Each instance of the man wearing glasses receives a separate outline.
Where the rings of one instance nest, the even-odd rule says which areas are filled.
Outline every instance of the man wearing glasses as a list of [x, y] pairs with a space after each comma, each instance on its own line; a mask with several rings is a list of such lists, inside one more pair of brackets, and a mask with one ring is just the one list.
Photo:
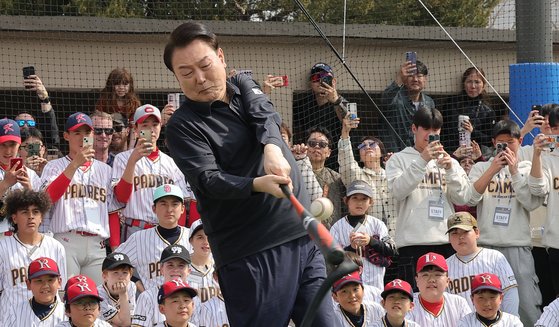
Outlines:
[[[293, 131], [294, 135], [293, 139], [295, 144], [305, 142], [306, 131], [311, 127], [320, 125], [330, 129], [333, 139], [338, 139], [340, 135], [338, 127], [343, 116], [337, 114], [341, 105], [348, 103], [337, 91], [337, 81], [334, 75], [333, 69], [328, 65], [324, 63], [317, 63], [311, 68], [310, 75], [310, 87], [312, 95], [305, 93], [304, 98], [294, 102], [293, 119]], [[333, 154], [326, 162], [326, 166], [333, 169], [338, 169], [336, 158], [337, 154], [336, 144], [330, 144], [330, 148]]]
[[129, 130], [130, 132], [128, 121], [121, 113], [112, 113], [112, 123], [114, 131], [109, 149], [111, 153], [115, 155], [122, 152], [128, 150]]
[[95, 155], [94, 158], [98, 160], [107, 164], [112, 167], [113, 162], [114, 160], [115, 154], [109, 151], [109, 147], [111, 143], [114, 131], [113, 124], [112, 116], [105, 112], [95, 111], [91, 116], [93, 124], [94, 140], [93, 147], [95, 151]]
[[328, 228], [336, 222], [341, 216], [342, 197], [345, 193], [345, 188], [340, 175], [338, 172], [325, 166], [326, 161], [331, 155], [331, 137], [329, 131], [323, 127], [318, 126], [310, 129], [308, 138], [306, 144], [308, 148], [307, 153], [309, 159], [314, 173], [318, 182], [322, 188], [323, 192], [322, 197], [327, 197], [332, 201], [334, 208], [332, 215], [322, 223]]

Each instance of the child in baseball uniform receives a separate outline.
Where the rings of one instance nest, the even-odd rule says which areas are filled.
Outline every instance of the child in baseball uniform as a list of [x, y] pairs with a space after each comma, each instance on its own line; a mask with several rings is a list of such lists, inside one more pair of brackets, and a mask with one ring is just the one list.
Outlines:
[[[16, 159], [21, 142], [21, 137], [19, 125], [14, 120], [8, 119], [0, 119], [0, 199], [1, 199], [8, 193], [13, 190], [22, 188], [39, 190], [41, 183], [39, 176], [31, 169], [24, 166], [19, 167], [18, 163], [11, 161]], [[5, 220], [0, 220], [0, 237], [12, 235], [9, 231], [9, 223]], [[0, 200], [0, 213], [5, 212], [5, 201]]]
[[347, 188], [346, 196], [344, 200], [348, 208], [349, 214], [336, 221], [330, 230], [333, 237], [346, 251], [352, 251], [363, 257], [363, 272], [361, 276], [364, 283], [374, 286], [382, 289], [384, 277], [386, 267], [390, 265], [391, 261], [390, 257], [396, 253], [396, 246], [388, 233], [386, 225], [380, 220], [367, 214], [369, 207], [373, 204], [372, 200], [374, 192], [371, 186], [366, 181], [356, 180], [351, 183]]
[[49, 258], [44, 257], [36, 259], [30, 263], [28, 270], [26, 284], [32, 295], [31, 299], [26, 299], [15, 304], [9, 308], [10, 313], [4, 318], [3, 326], [20, 326], [24, 327], [31, 326], [39, 327], [54, 326], [66, 319], [64, 305], [58, 297], [58, 291], [60, 290], [62, 281], [57, 263]]
[[[114, 326], [129, 326], [131, 323], [131, 318], [134, 313], [136, 298], [136, 286], [131, 280], [133, 268], [127, 255], [122, 253], [114, 252], [107, 256], [103, 262], [102, 271], [103, 284], [98, 286], [99, 296], [105, 300], [101, 302], [101, 312], [103, 320], [108, 321]], [[117, 308], [116, 313], [112, 308]]]
[[193, 314], [195, 305], [193, 300], [197, 295], [197, 291], [181, 279], [173, 279], [173, 280], [166, 282], [159, 288], [158, 296], [159, 312], [165, 316], [165, 322], [160, 322], [155, 326], [162, 327], [166, 327], [170, 326], [177, 327], [197, 327], [189, 321]]
[[179, 225], [179, 220], [185, 209], [183, 192], [178, 186], [171, 184], [165, 184], [156, 188], [152, 198], [153, 200], [151, 209], [158, 219], [158, 225], [152, 228], [139, 231], [131, 235], [129, 239], [118, 247], [115, 251], [126, 254], [139, 276], [145, 289], [156, 288], [162, 284], [163, 278], [160, 272], [160, 264], [159, 260], [164, 249], [171, 245], [179, 245], [183, 246], [190, 251], [191, 247], [189, 240], [190, 232], [188, 228]]
[[69, 327], [80, 326], [103, 327], [110, 327], [111, 325], [105, 321], [99, 319], [100, 311], [100, 302], [104, 300], [98, 294], [97, 286], [93, 280], [89, 278], [84, 281], [78, 281], [68, 287], [65, 296], [65, 308], [69, 321], [65, 321], [55, 326], [58, 327]]
[[524, 326], [518, 317], [502, 311], [500, 309], [503, 298], [503, 290], [498, 276], [490, 273], [483, 273], [475, 276], [472, 281], [472, 291], [471, 298], [476, 311], [469, 314], [462, 318], [457, 325], [460, 327], [482, 327], [486, 326], [499, 327], [522, 327]]
[[416, 283], [420, 292], [414, 294], [414, 310], [408, 313], [408, 318], [422, 326], [437, 327], [455, 327], [460, 319], [471, 312], [466, 300], [459, 296], [449, 293], [445, 291], [449, 283], [447, 262], [441, 254], [430, 252], [418, 258], [416, 269]]
[[208, 239], [204, 231], [202, 221], [200, 218], [194, 222], [190, 227], [190, 234], [189, 241], [192, 247], [190, 270], [190, 273], [187, 279], [188, 284], [197, 290], [201, 302], [203, 303], [220, 294], [220, 290], [218, 285], [213, 277], [214, 268], [214, 263]]
[[[364, 291], [363, 302], [364, 304], [373, 303], [380, 303], [382, 299], [381, 294], [383, 290], [371, 285], [363, 284]], [[363, 269], [363, 257], [354, 252], [349, 251], [345, 251], [345, 256], [356, 264], [359, 268], [358, 272], [362, 277]], [[333, 304], [335, 306], [337, 305], [334, 301]]]
[[419, 324], [416, 323], [405, 318], [407, 313], [414, 308], [413, 295], [413, 291], [411, 285], [405, 281], [398, 279], [396, 279], [386, 284], [384, 290], [381, 295], [382, 299], [381, 303], [387, 313], [378, 321], [373, 324], [372, 327], [400, 326], [409, 327], [419, 327]]
[[39, 232], [44, 217], [51, 207], [50, 199], [46, 193], [23, 188], [11, 191], [5, 199], [6, 212], [13, 235], [0, 240], [0, 289], [1, 293], [0, 300], [0, 317], [5, 317], [9, 308], [19, 302], [28, 300], [32, 295], [30, 289], [26, 287], [27, 269], [32, 261], [41, 257], [47, 257], [57, 262], [60, 268], [60, 274], [63, 282], [66, 282], [66, 256], [64, 248], [61, 243], [49, 236]]
[[334, 312], [335, 320], [334, 326], [338, 327], [363, 326], [367, 326], [380, 319], [384, 315], [384, 310], [378, 303], [367, 304], [363, 304], [363, 296], [364, 290], [362, 281], [358, 271], [355, 271], [350, 274], [344, 276], [333, 284], [332, 293], [332, 297], [338, 304], [335, 308]]
[[544, 308], [543, 313], [538, 320], [535, 325], [535, 327], [555, 327], [559, 326], [559, 298], [550, 303], [549, 305]]
[[112, 201], [111, 174], [111, 167], [100, 161], [94, 159], [95, 151], [92, 146], [93, 134], [93, 126], [90, 117], [83, 113], [77, 112], [68, 117], [65, 126], [64, 139], [69, 143], [69, 153], [65, 157], [50, 161], [46, 164], [41, 177], [45, 188], [53, 204], [50, 216], [45, 221], [45, 230], [54, 232], [54, 237], [65, 247], [67, 259], [67, 270], [69, 275], [85, 274], [100, 284], [102, 280], [101, 275], [101, 268], [103, 260], [106, 256], [104, 240], [109, 238], [109, 226], [108, 221], [109, 205]]
[[500, 308], [505, 312], [518, 316], [518, 307], [519, 301], [517, 283], [513, 272], [508, 262], [502, 253], [495, 250], [478, 247], [477, 240], [480, 236], [480, 232], [478, 228], [477, 220], [468, 212], [457, 212], [449, 217], [447, 221], [449, 238], [450, 242], [456, 253], [447, 259], [447, 263], [449, 268], [448, 273], [450, 279], [449, 290], [450, 293], [462, 296], [468, 303], [471, 309], [474, 310], [474, 305], [471, 299], [472, 281], [475, 275], [488, 271], [491, 271], [497, 274], [502, 282], [503, 288], [503, 300]]
[[[544, 200], [545, 194], [530, 194], [535, 185], [529, 185], [529, 178], [532, 164], [528, 161], [518, 161], [517, 155], [522, 139], [518, 125], [510, 120], [501, 120], [495, 124], [493, 131], [493, 142], [498, 152], [489, 162], [479, 162], [474, 165], [470, 173], [471, 184], [469, 206], [477, 205], [477, 211], [478, 223], [481, 234], [478, 243], [484, 247], [498, 250], [505, 256], [513, 271], [518, 285], [520, 318], [524, 325], [531, 326], [535, 323], [541, 314], [540, 306], [541, 298], [531, 248], [530, 212], [540, 206]], [[543, 179], [532, 180], [542, 188], [544, 184]]]
[[[223, 297], [220, 293], [218, 295], [211, 298], [207, 301], [202, 303], [199, 311], [200, 315], [196, 325], [201, 326], [211, 327], [216, 326], [229, 326], [229, 322]], [[219, 285], [218, 280], [218, 271], [214, 269], [213, 274], [213, 278], [216, 284]]]
[[[171, 245], [164, 249], [161, 255], [160, 261], [161, 269], [161, 273], [163, 277], [163, 283], [176, 279], [180, 279], [186, 283], [190, 270], [189, 266], [191, 262], [191, 258], [187, 249], [180, 245]], [[159, 310], [157, 296], [160, 285], [157, 286], [152, 287], [141, 293], [137, 300], [136, 305], [135, 313], [132, 319], [132, 326], [150, 327], [166, 320], [163, 315]], [[198, 297], [195, 298], [195, 311], [192, 315], [191, 320], [194, 324], [198, 321], [200, 304]]]
[[[164, 184], [173, 184], [179, 186], [186, 200], [192, 198], [190, 187], [188, 187], [183, 174], [172, 159], [157, 148], [156, 143], [159, 138], [161, 130], [161, 114], [158, 108], [152, 105], [147, 104], [137, 108], [134, 115], [134, 132], [137, 138], [137, 144], [131, 149], [118, 154], [114, 160], [112, 174], [115, 196], [118, 201], [124, 221], [121, 242], [125, 241], [135, 232], [153, 227], [158, 223], [158, 218], [152, 210], [151, 205], [154, 201], [153, 195], [156, 188]], [[118, 227], [118, 220], [111, 220], [111, 229], [116, 231]], [[185, 226], [186, 217], [184, 212], [179, 225]], [[111, 244], [117, 243], [111, 239]]]
[[[460, 205], [466, 204], [469, 198], [469, 178], [458, 162], [447, 153], [438, 139], [443, 123], [443, 116], [438, 110], [423, 107], [415, 112], [411, 128], [414, 138], [414, 146], [406, 148], [390, 157], [386, 165], [386, 173], [389, 189], [398, 202], [398, 210], [396, 228], [395, 241], [398, 247], [399, 258], [405, 258], [413, 263], [426, 253], [432, 251], [439, 253], [447, 257], [453, 254], [453, 250], [444, 234], [446, 230], [446, 219], [450, 214], [454, 213], [453, 204]], [[416, 273], [412, 266], [402, 278], [414, 286]]]

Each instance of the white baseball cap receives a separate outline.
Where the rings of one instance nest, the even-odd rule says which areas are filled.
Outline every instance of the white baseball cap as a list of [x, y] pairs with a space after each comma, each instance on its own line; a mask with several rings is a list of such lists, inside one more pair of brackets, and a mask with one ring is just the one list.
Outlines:
[[159, 122], [161, 122], [161, 115], [160, 110], [156, 107], [152, 105], [148, 104], [140, 106], [136, 110], [134, 116], [134, 124], [139, 124], [141, 123], [150, 116], [152, 116], [156, 117]]

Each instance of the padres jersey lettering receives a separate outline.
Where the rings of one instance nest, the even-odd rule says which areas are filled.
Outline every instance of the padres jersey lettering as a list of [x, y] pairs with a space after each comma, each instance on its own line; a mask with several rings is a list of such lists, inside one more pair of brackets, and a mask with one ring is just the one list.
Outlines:
[[200, 317], [198, 322], [198, 326], [203, 327], [229, 327], [229, 323], [224, 302], [222, 296], [216, 296], [201, 304]]
[[88, 198], [92, 199], [96, 201], [105, 202], [107, 201], [107, 189], [92, 185], [71, 184], [66, 191], [64, 195], [64, 199], [66, 200], [70, 198]]

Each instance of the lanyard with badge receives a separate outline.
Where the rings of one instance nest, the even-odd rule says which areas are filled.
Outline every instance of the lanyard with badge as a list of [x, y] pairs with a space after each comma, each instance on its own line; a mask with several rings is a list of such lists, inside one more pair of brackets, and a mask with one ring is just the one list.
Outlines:
[[513, 194], [512, 185], [511, 187], [510, 194], [508, 197], [508, 204], [501, 204], [501, 190], [505, 183], [508, 177], [506, 173], [501, 185], [501, 177], [500, 179], [501, 171], [497, 176], [498, 191], [497, 196], [497, 205], [495, 209], [493, 220], [493, 225], [500, 226], [505, 226], [505, 227], [509, 226], [511, 211], [511, 203]]
[[443, 221], [445, 217], [444, 212], [444, 200], [442, 182], [442, 176], [439, 165], [436, 165], [437, 169], [439, 189], [439, 194], [438, 196], [431, 191], [431, 195], [429, 196], [428, 203], [428, 218], [432, 220]]

